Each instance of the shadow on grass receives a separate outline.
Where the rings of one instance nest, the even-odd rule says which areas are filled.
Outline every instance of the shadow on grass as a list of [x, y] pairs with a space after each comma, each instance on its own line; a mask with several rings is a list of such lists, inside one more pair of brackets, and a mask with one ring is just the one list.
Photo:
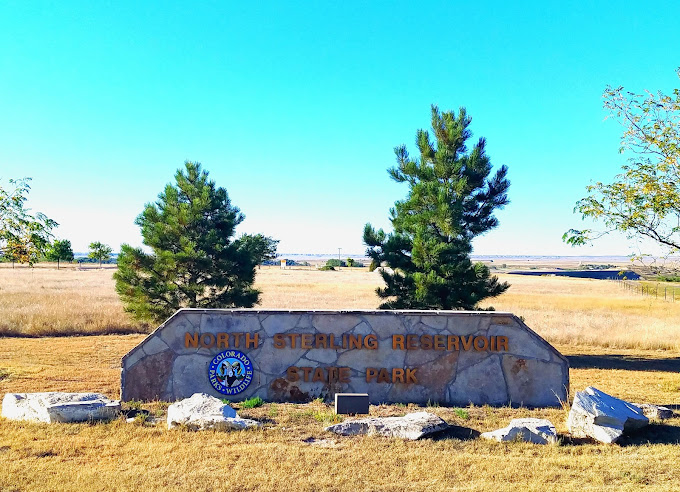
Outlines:
[[239, 412], [239, 417], [244, 418], [248, 418], [252, 420], [254, 420], [266, 426], [275, 426], [278, 424], [277, 420], [267, 417], [258, 417], [248, 416], [245, 414], [241, 415]]
[[454, 425], [450, 425], [448, 428], [439, 432], [424, 437], [422, 438], [437, 441], [447, 439], [470, 440], [476, 439], [480, 436], [480, 432], [471, 428]]
[[630, 446], [637, 446], [647, 444], [680, 444], [680, 427], [658, 423], [654, 423], [628, 435], [624, 435], [619, 442], [622, 447]]
[[680, 358], [661, 358], [657, 359], [618, 354], [600, 355], [577, 355], [566, 356], [570, 364], [570, 368], [577, 369], [618, 369], [636, 371], [649, 371], [680, 372]]
[[558, 433], [558, 439], [562, 446], [576, 446], [592, 444], [600, 444], [596, 440], [588, 438], [578, 438], [574, 437], [569, 434]]
[[5, 338], [31, 338], [29, 339], [46, 338], [83, 337], [90, 336], [125, 335], [133, 335], [137, 334], [144, 335], [148, 335], [152, 329], [149, 325], [137, 327], [105, 327], [89, 330], [84, 330], [74, 329], [71, 331], [55, 331], [32, 333], [25, 333], [15, 328], [0, 329], [0, 339]]
[[[680, 427], [658, 423], [653, 423], [637, 431], [632, 432], [629, 434], [624, 434], [617, 444], [623, 447], [638, 446], [648, 444], [680, 444]], [[560, 440], [563, 446], [576, 446], [592, 444], [597, 445], [601, 444], [597, 440], [588, 438], [577, 438], [573, 437], [568, 434], [559, 434]]]

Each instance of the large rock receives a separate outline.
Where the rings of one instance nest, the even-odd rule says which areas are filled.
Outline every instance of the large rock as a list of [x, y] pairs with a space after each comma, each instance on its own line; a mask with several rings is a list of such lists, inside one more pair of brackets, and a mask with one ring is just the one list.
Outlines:
[[102, 394], [94, 393], [77, 393], [44, 392], [40, 393], [9, 393], [4, 396], [2, 406], [2, 416], [9, 419], [51, 423], [58, 422], [62, 423], [101, 420], [107, 420], [117, 417], [121, 408], [120, 402], [111, 400]]
[[436, 415], [426, 412], [418, 412], [399, 417], [370, 418], [347, 421], [327, 427], [325, 430], [341, 435], [346, 436], [361, 434], [377, 434], [388, 437], [395, 437], [404, 439], [415, 440], [427, 435], [444, 430], [449, 426], [445, 421]]
[[227, 431], [236, 430], [262, 426], [259, 422], [253, 420], [240, 418], [235, 410], [218, 399], [203, 393], [196, 393], [189, 398], [176, 402], [168, 407], [167, 422], [169, 430], [180, 425], [192, 430], [202, 430], [211, 429]]
[[584, 391], [576, 393], [568, 418], [567, 425], [570, 432], [574, 437], [589, 437], [605, 443], [613, 443], [620, 439], [624, 432], [635, 430], [648, 425], [649, 421], [640, 408], [632, 404], [609, 395], [600, 391], [593, 387], [587, 387]]
[[518, 419], [513, 419], [507, 427], [489, 432], [481, 433], [481, 438], [493, 439], [500, 442], [513, 441], [517, 441], [530, 442], [536, 444], [551, 444], [557, 442], [557, 435], [555, 427], [549, 420], [532, 418], [522, 418]]

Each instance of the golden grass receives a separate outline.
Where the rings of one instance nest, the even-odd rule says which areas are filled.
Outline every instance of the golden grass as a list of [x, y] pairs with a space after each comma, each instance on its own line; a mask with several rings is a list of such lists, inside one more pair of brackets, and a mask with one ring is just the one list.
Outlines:
[[0, 269], [0, 335], [21, 335], [36, 336], [82, 334], [128, 333], [142, 331], [149, 328], [132, 320], [124, 311], [121, 303], [115, 291], [112, 276], [113, 269], [90, 269], [78, 270], [71, 268], [58, 270], [54, 268], [12, 268], [5, 265]]
[[605, 347], [680, 350], [680, 299], [674, 303], [646, 296], [641, 296], [623, 289], [617, 282], [559, 277], [534, 277], [514, 275], [500, 275], [501, 279], [511, 283], [511, 288], [499, 298], [487, 301], [484, 305], [493, 305], [497, 310], [508, 311], [525, 318], [527, 324], [538, 333], [552, 343], [565, 343]]
[[[372, 437], [341, 438], [323, 431], [333, 416], [330, 407], [318, 401], [306, 405], [269, 403], [257, 409], [238, 409], [241, 416], [262, 420], [265, 430], [234, 433], [167, 431], [163, 419], [167, 405], [158, 402], [143, 405], [162, 420], [154, 424], [128, 423], [121, 419], [105, 424], [50, 425], [21, 423], [0, 419], [0, 490], [212, 490], [229, 488], [269, 490], [512, 490], [520, 487], [530, 490], [635, 490], [642, 486], [655, 490], [673, 490], [680, 479], [680, 469], [675, 465], [680, 457], [680, 418], [657, 424], [615, 446], [596, 444], [566, 437], [564, 409], [467, 407], [464, 412], [453, 408], [435, 407], [427, 408], [457, 427], [443, 437], [412, 442]], [[5, 338], [0, 343], [0, 392], [99, 390], [114, 398], [118, 395], [120, 357], [142, 339], [142, 335], [44, 338]], [[557, 347], [581, 366], [571, 370], [573, 390], [592, 384], [623, 399], [680, 405], [679, 360], [672, 354], [655, 351], [599, 349], [563, 346]], [[549, 418], [563, 438], [559, 446], [537, 446], [520, 443], [500, 444], [472, 438], [478, 433], [505, 426], [510, 419], [522, 417]], [[415, 406], [371, 406], [371, 416], [399, 415], [423, 409]], [[629, 370], [611, 369], [621, 357], [629, 364]], [[656, 364], [667, 365], [667, 371], [648, 370]]]
[[[617, 348], [680, 350], [680, 299], [674, 303], [627, 291], [615, 282], [559, 277], [533, 277], [501, 274], [501, 279], [511, 283], [511, 288], [499, 298], [489, 300], [483, 304], [523, 316], [527, 324], [550, 342]], [[46, 269], [13, 269], [0, 267], [0, 334], [36, 336], [146, 332], [151, 328], [133, 321], [125, 312], [115, 292], [111, 269], [66, 270]], [[378, 274], [364, 269], [342, 269], [338, 271], [320, 271], [313, 269], [281, 269], [264, 267], [257, 272], [256, 286], [263, 291], [260, 307], [274, 309], [375, 309], [381, 303], [373, 291], [382, 281]]]
[[663, 299], [669, 301], [676, 301], [680, 302], [680, 284], [673, 282], [645, 281], [639, 282], [626, 282], [625, 288], [638, 295], [645, 295], [659, 299]]
[[345, 268], [335, 271], [321, 271], [314, 269], [292, 269], [268, 268], [264, 267], [257, 272], [256, 285], [263, 293], [261, 303], [258, 307], [274, 309], [376, 309], [381, 302], [375, 293], [376, 286], [381, 285], [382, 281], [377, 272], [368, 272], [368, 268]]

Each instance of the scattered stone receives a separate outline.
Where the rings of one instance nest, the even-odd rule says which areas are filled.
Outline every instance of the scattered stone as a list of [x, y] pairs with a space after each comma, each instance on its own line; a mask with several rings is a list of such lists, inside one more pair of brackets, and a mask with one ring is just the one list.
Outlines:
[[609, 395], [593, 387], [587, 387], [584, 391], [576, 393], [568, 418], [567, 425], [570, 432], [574, 437], [590, 437], [604, 443], [613, 443], [619, 440], [623, 433], [638, 429], [648, 425], [649, 421], [640, 408], [632, 404]]
[[426, 412], [417, 412], [408, 414], [402, 417], [367, 418], [347, 421], [327, 427], [325, 430], [341, 435], [346, 436], [362, 434], [377, 434], [388, 437], [395, 437], [404, 439], [415, 440], [429, 434], [435, 433], [446, 429], [450, 426], [442, 419], [436, 415]]
[[500, 442], [515, 441], [530, 442], [536, 444], [552, 444], [557, 442], [557, 435], [555, 427], [549, 420], [533, 418], [522, 418], [518, 419], [513, 419], [507, 427], [489, 432], [481, 433], [481, 438], [493, 439]]
[[218, 399], [204, 393], [196, 393], [189, 398], [176, 402], [168, 407], [167, 422], [169, 430], [180, 425], [192, 430], [202, 430], [211, 429], [227, 431], [232, 430], [238, 430], [262, 426], [259, 422], [253, 420], [240, 418], [235, 410]]
[[2, 406], [2, 416], [8, 419], [50, 423], [59, 422], [64, 423], [103, 420], [109, 420], [117, 417], [121, 409], [120, 401], [114, 401], [99, 393], [74, 393], [52, 392], [43, 392], [39, 393], [8, 393], [4, 396]]
[[671, 418], [674, 416], [673, 410], [663, 406], [659, 406], [651, 404], [643, 403], [645, 404], [633, 404], [641, 409], [644, 415], [649, 419], [663, 420]]

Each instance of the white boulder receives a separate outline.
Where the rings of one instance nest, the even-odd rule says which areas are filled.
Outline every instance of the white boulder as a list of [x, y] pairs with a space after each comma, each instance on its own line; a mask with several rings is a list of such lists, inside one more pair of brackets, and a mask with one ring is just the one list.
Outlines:
[[557, 435], [555, 427], [549, 420], [533, 418], [522, 418], [518, 419], [513, 419], [507, 427], [489, 432], [481, 433], [481, 438], [493, 439], [500, 442], [517, 441], [530, 442], [536, 444], [551, 444], [557, 442]]
[[347, 421], [329, 426], [324, 430], [345, 436], [361, 434], [376, 434], [388, 437], [395, 437], [404, 439], [415, 440], [429, 434], [445, 430], [449, 425], [442, 419], [436, 415], [426, 412], [416, 412], [400, 417], [368, 418]]
[[102, 420], [107, 420], [117, 417], [121, 408], [120, 401], [109, 399], [100, 393], [77, 393], [43, 392], [41, 393], [8, 393], [4, 396], [2, 404], [2, 416], [8, 419], [50, 423], [59, 422], [63, 423]]
[[202, 430], [211, 429], [227, 431], [236, 430], [262, 426], [259, 422], [253, 420], [240, 418], [235, 410], [218, 399], [203, 393], [195, 393], [189, 398], [176, 402], [168, 407], [167, 422], [169, 430], [180, 425], [192, 430]]
[[640, 408], [632, 404], [609, 395], [593, 387], [587, 387], [584, 391], [576, 393], [568, 418], [567, 425], [570, 432], [574, 437], [589, 437], [604, 443], [613, 443], [620, 439], [624, 432], [638, 429], [648, 425], [649, 421]]

